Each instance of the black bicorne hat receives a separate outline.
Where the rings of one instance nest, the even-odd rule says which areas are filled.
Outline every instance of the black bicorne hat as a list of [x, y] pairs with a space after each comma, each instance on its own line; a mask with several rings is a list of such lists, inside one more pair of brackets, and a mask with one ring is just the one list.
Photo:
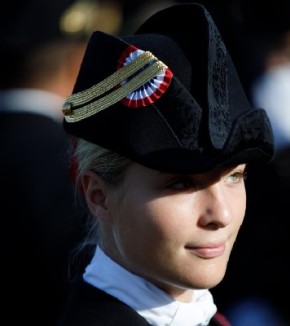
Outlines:
[[[219, 32], [208, 11], [201, 4], [178, 4], [155, 13], [132, 36], [118, 37], [99, 32], [93, 33], [88, 45], [72, 95], [66, 99], [63, 110], [65, 115], [64, 128], [69, 134], [79, 137], [125, 156], [136, 162], [153, 169], [176, 173], [195, 173], [204, 172], [217, 167], [254, 161], [270, 161], [274, 153], [272, 131], [269, 120], [264, 110], [252, 108], [245, 94], [232, 61]], [[174, 25], [178, 21], [178, 26]]]

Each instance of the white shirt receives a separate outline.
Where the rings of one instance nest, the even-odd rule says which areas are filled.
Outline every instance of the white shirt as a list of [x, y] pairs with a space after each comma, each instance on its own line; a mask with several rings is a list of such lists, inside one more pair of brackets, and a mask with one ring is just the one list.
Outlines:
[[208, 289], [202, 290], [194, 290], [194, 294], [191, 302], [187, 303], [177, 301], [151, 283], [140, 277], [131, 273], [113, 261], [104, 253], [100, 247], [97, 247], [95, 254], [91, 262], [87, 267], [84, 273], [83, 277], [86, 282], [96, 287], [113, 296], [126, 304], [136, 311], [147, 320], [147, 322], [155, 326], [199, 326], [208, 325], [209, 321], [217, 310], [211, 294]]

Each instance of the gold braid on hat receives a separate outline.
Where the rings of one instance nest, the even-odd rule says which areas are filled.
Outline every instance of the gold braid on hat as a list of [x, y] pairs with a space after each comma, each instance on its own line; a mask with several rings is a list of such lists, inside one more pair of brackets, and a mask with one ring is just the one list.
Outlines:
[[[158, 74], [168, 68], [163, 62], [159, 60], [149, 51], [146, 51], [141, 54], [133, 61], [124, 66], [120, 69], [97, 84], [83, 91], [73, 94], [66, 99], [62, 109], [66, 121], [70, 123], [79, 121], [89, 117], [113, 105], [146, 83]], [[125, 81], [140, 69], [141, 71], [129, 81]], [[153, 61], [156, 61], [151, 65], [147, 64]], [[110, 91], [112, 91], [106, 95], [102, 95]], [[115, 88], [118, 84], [121, 87]], [[146, 69], [141, 70], [147, 65]]]

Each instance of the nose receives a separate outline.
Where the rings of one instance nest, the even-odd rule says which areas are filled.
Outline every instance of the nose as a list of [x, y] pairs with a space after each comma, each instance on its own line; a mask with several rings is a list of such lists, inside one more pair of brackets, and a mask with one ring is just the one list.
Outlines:
[[209, 228], [214, 229], [222, 228], [230, 224], [233, 217], [233, 213], [231, 208], [233, 204], [232, 201], [233, 198], [230, 198], [228, 192], [224, 190], [224, 189], [220, 183], [216, 183], [209, 187], [202, 190], [202, 197], [203, 206], [199, 220], [198, 219], [200, 226]]

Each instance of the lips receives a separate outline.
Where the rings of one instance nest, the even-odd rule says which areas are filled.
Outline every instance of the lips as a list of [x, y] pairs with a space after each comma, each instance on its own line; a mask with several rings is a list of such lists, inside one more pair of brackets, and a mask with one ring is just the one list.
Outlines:
[[224, 252], [226, 248], [226, 247], [225, 243], [221, 243], [219, 244], [213, 244], [202, 246], [190, 246], [190, 245], [185, 247], [186, 249], [191, 251], [197, 256], [201, 258], [208, 259], [215, 258], [221, 256]]

